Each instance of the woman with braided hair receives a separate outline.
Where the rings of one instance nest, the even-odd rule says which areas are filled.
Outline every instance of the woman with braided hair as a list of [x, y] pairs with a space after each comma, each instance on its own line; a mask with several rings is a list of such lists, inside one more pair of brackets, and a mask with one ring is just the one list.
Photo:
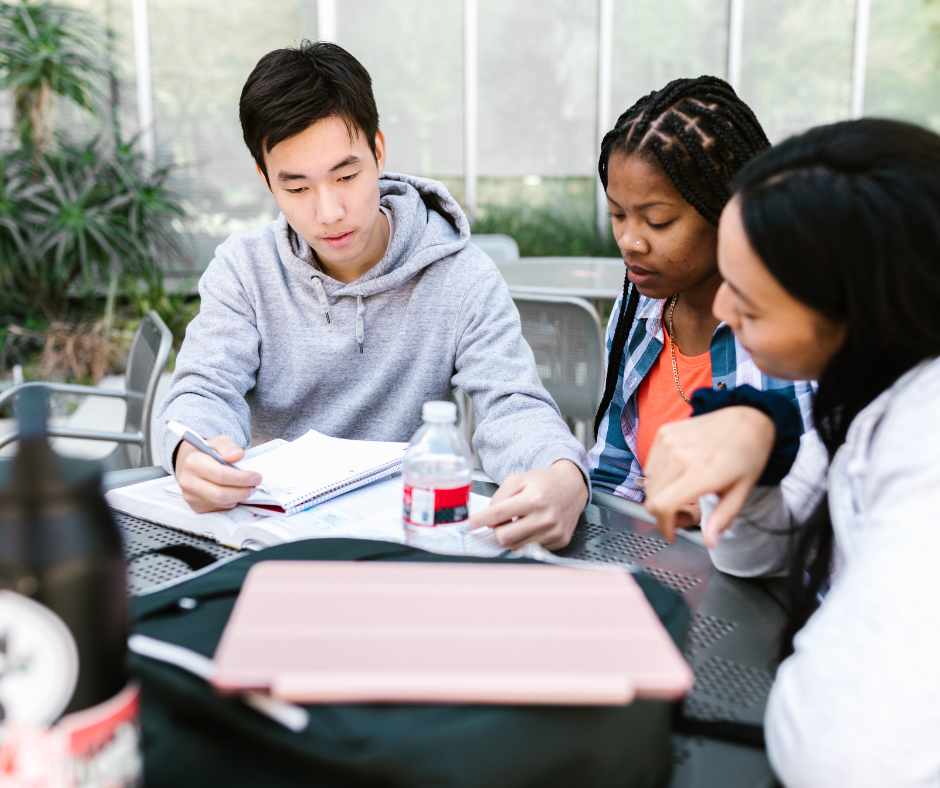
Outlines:
[[[722, 280], [717, 263], [717, 224], [722, 211], [732, 194], [732, 178], [749, 160], [771, 145], [755, 116], [726, 81], [706, 75], [695, 79], [678, 79], [641, 99], [622, 115], [603, 139], [598, 170], [607, 195], [614, 233], [626, 265], [624, 289], [614, 307], [607, 333], [608, 359], [605, 390], [595, 421], [596, 444], [590, 454], [592, 488], [642, 502], [644, 498], [642, 470], [659, 426], [689, 417], [691, 396], [697, 388], [733, 389], [746, 383], [759, 390], [776, 390], [798, 404], [806, 428], [810, 427], [811, 389], [809, 383], [777, 380], [761, 373], [727, 326], [712, 314], [712, 304]], [[687, 525], [698, 522], [698, 504], [690, 504], [680, 524]]]

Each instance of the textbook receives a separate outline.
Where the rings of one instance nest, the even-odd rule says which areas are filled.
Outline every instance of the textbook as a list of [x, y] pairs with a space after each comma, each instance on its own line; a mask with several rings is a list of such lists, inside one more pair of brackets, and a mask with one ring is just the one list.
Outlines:
[[[232, 510], [198, 514], [184, 501], [174, 477], [168, 476], [109, 491], [106, 495], [107, 502], [115, 510], [145, 520], [208, 538], [235, 549], [258, 549], [300, 539], [335, 537], [356, 538], [403, 543], [405, 536], [402, 520], [403, 483], [400, 477], [387, 478], [337, 494], [329, 500], [292, 515], [277, 514], [271, 507], [237, 506]], [[468, 533], [465, 538], [465, 552], [470, 555], [491, 556], [505, 552], [489, 527]], [[245, 461], [250, 460], [289, 444], [278, 439], [247, 451]], [[489, 506], [489, 498], [471, 493], [470, 508], [472, 515]]]
[[[232, 510], [199, 514], [194, 512], [180, 496], [167, 493], [175, 483], [174, 477], [165, 477], [110, 491], [106, 495], [108, 504], [116, 510], [138, 518], [214, 540], [229, 547], [256, 550], [286, 542], [315, 538], [354, 538], [401, 543], [406, 542], [402, 514], [403, 483], [397, 475], [354, 490], [294, 515], [272, 515], [254, 507], [236, 507]], [[505, 553], [506, 549], [499, 544], [491, 528], [483, 528], [465, 534], [463, 554], [489, 557]], [[472, 515], [486, 508], [490, 502], [486, 497], [471, 493], [470, 510]]]
[[388, 511], [389, 501], [401, 499], [401, 479], [389, 479], [364, 487], [295, 515], [278, 516], [237, 506], [231, 510], [198, 514], [180, 496], [167, 493], [175, 483], [173, 476], [163, 478], [109, 491], [106, 495], [107, 502], [115, 510], [138, 518], [214, 540], [235, 549], [259, 549], [287, 542], [310, 538], [343, 537], [371, 539], [401, 543], [405, 540], [402, 523], [394, 523]]

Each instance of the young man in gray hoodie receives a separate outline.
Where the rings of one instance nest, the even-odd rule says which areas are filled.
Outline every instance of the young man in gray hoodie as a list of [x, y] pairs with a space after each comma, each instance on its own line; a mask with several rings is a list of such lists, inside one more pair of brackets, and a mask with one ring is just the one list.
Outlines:
[[[243, 447], [277, 438], [293, 440], [311, 429], [341, 438], [406, 442], [419, 426], [424, 401], [450, 399], [453, 385], [471, 396], [477, 423], [474, 441], [486, 472], [502, 485], [489, 508], [472, 520], [471, 527], [494, 527], [501, 544], [514, 548], [535, 540], [552, 549], [566, 545], [589, 495], [586, 456], [538, 379], [531, 351], [522, 337], [518, 313], [493, 262], [470, 242], [469, 222], [442, 183], [384, 172], [385, 146], [368, 73], [352, 55], [334, 44], [303, 42], [299, 48], [275, 50], [260, 60], [243, 87], [239, 108], [244, 137], [261, 177], [283, 212], [277, 220], [259, 229], [233, 235], [220, 246], [200, 282], [201, 311], [188, 328], [166, 399], [158, 410], [157, 424], [178, 421], [202, 434], [231, 463], [243, 457]], [[162, 452], [166, 469], [176, 474], [187, 501], [196, 512], [230, 508], [249, 496], [261, 479], [257, 474], [229, 468], [194, 450], [163, 427]]]

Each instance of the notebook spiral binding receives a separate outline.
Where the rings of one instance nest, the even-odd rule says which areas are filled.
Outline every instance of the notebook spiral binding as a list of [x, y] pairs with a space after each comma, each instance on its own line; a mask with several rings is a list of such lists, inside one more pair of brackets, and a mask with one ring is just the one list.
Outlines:
[[339, 484], [319, 488], [288, 500], [284, 508], [287, 515], [293, 514], [324, 502], [340, 495], [371, 483], [400, 471], [403, 464], [403, 458], [391, 462]]

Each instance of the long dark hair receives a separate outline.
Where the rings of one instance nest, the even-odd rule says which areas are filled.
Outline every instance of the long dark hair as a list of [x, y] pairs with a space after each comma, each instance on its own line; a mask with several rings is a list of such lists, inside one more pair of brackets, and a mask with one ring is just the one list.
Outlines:
[[[940, 136], [920, 127], [891, 120], [865, 119], [822, 126], [791, 138], [751, 162], [736, 178], [736, 193], [740, 196], [743, 224], [750, 243], [769, 271], [793, 297], [847, 328], [845, 341], [822, 374], [813, 410], [815, 426], [831, 458], [845, 439], [850, 424], [857, 414], [917, 363], [940, 354], [940, 193]], [[792, 653], [792, 639], [817, 607], [817, 595], [828, 574], [833, 538], [828, 502], [824, 499], [799, 537], [791, 571], [791, 624], [783, 639], [782, 656]]]
[[[606, 191], [610, 155], [615, 151], [628, 155], [639, 154], [659, 164], [680, 193], [707, 221], [717, 226], [722, 209], [731, 197], [733, 176], [744, 164], [770, 144], [754, 113], [739, 99], [730, 84], [716, 77], [703, 76], [693, 79], [677, 79], [641, 99], [620, 116], [614, 128], [606, 134], [602, 143], [597, 172]], [[626, 343], [635, 318], [640, 295], [625, 274], [624, 293], [609, 356], [604, 393], [594, 423], [595, 438], [614, 394]]]

